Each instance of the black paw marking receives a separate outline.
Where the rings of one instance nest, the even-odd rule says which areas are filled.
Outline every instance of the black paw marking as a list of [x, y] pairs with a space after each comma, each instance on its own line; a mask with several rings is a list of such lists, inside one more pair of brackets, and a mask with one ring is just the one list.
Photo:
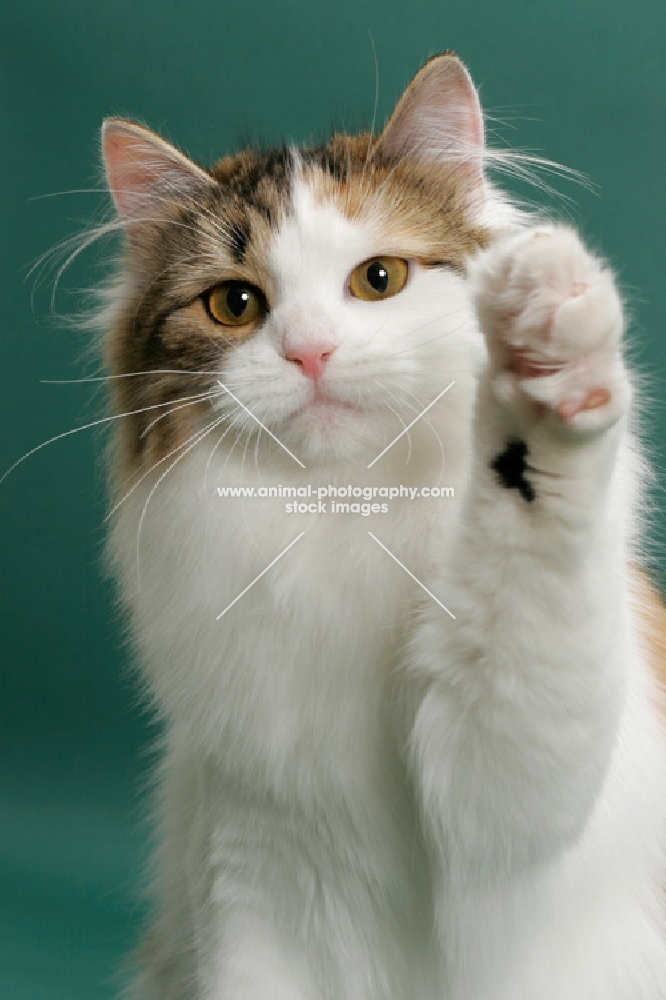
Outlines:
[[525, 477], [525, 471], [535, 471], [525, 462], [528, 451], [526, 443], [521, 440], [514, 439], [509, 441], [504, 451], [491, 461], [490, 466], [497, 475], [500, 483], [505, 489], [517, 489], [521, 497], [527, 502], [533, 502], [536, 497], [536, 492], [533, 486]]

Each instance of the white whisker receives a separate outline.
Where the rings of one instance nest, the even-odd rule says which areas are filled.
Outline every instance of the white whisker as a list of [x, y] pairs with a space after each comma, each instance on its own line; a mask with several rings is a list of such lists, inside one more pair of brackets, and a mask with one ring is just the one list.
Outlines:
[[184, 397], [190, 401], [185, 402], [181, 402], [166, 412], [153, 419], [140, 434], [140, 439], [144, 439], [157, 423], [172, 415], [175, 412], [187, 407], [193, 406], [207, 398], [213, 399], [215, 395], [210, 389], [192, 398]]
[[196, 437], [182, 453], [160, 476], [151, 489], [149, 494], [145, 502], [139, 521], [137, 531], [136, 555], [137, 565], [137, 583], [139, 592], [141, 588], [140, 567], [140, 540], [142, 527], [150, 501], [158, 487], [168, 474], [181, 460], [187, 454], [216, 426], [223, 422], [224, 417], [221, 417], [214, 421], [204, 430], [199, 433]]
[[212, 460], [219, 446], [234, 425], [230, 422], [228, 426], [218, 438], [209, 455], [204, 471], [204, 491], [205, 495], [208, 495], [208, 476]]
[[[437, 440], [442, 460], [440, 468], [440, 473], [437, 481], [437, 485], [441, 484], [445, 472], [446, 462], [444, 447], [440, 436], [436, 428], [427, 415], [423, 415], [422, 419], [429, 428]], [[411, 397], [414, 401], [415, 405], [407, 404], [412, 411], [422, 410], [424, 403], [415, 395], [404, 387], [399, 386], [391, 380], [391, 384], [396, 386], [403, 395]]]
[[134, 410], [107, 416], [61, 433], [52, 437], [31, 449], [9, 467], [0, 478], [0, 486], [14, 469], [28, 458], [48, 445], [79, 432], [119, 419], [136, 415], [167, 406], [173, 405], [173, 400], [165, 402], [154, 404]]
[[[396, 409], [385, 400], [384, 399], [384, 404], [397, 418], [403, 428], [403, 434], [406, 434], [408, 446], [407, 458], [405, 464], [408, 465], [410, 461], [412, 452], [412, 444], [411, 437], [409, 433], [409, 429]], [[377, 380], [378, 384], [387, 392], [386, 388]]]
[[202, 370], [197, 371], [177, 369], [157, 369], [137, 372], [124, 373], [101, 376], [86, 377], [77, 379], [55, 380], [44, 379], [40, 380], [40, 384], [55, 384], [59, 385], [74, 384], [93, 382], [99, 382], [111, 380], [152, 375], [175, 374], [180, 375], [205, 376], [207, 375], [216, 376], [222, 373], [215, 371], [210, 372]]
[[[166, 461], [173, 455], [184, 448], [198, 435], [203, 432], [200, 427], [194, 432], [183, 442], [182, 442], [169, 451], [166, 455], [159, 459], [135, 481], [131, 487], [107, 514], [104, 520], [108, 521], [114, 514], [134, 492], [139, 485], [160, 465]], [[220, 422], [218, 417], [203, 429], [207, 432]]]

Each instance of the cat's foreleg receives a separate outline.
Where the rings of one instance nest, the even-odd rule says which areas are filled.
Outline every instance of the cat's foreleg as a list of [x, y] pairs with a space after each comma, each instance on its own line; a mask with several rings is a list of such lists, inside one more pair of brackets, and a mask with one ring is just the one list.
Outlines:
[[488, 365], [479, 385], [474, 434], [475, 448], [466, 500], [432, 586], [457, 614], [454, 622], [429, 605], [410, 652], [421, 695], [411, 736], [411, 754], [426, 826], [457, 876], [493, 882], [545, 861], [580, 838], [600, 793], [617, 734], [629, 648], [625, 616], [626, 508], [621, 467], [629, 454], [625, 429], [630, 390], [621, 350], [624, 317], [612, 275], [585, 249], [572, 229], [542, 226], [497, 241], [473, 266], [471, 277], [479, 320], [488, 346]]
[[316, 1000], [318, 993], [306, 985], [306, 978], [302, 965], [282, 947], [277, 934], [267, 931], [260, 921], [224, 915], [224, 932], [216, 936], [210, 932], [216, 925], [214, 921], [209, 931], [210, 945], [199, 954], [197, 1000], [298, 1000]]
[[174, 733], [163, 769], [161, 844], [153, 865], [155, 881], [152, 892], [159, 905], [154, 923], [135, 959], [136, 973], [134, 988], [126, 1000], [321, 1000], [311, 980], [307, 953], [295, 943], [289, 907], [289, 876], [281, 880], [280, 852], [270, 810], [265, 816], [233, 794], [216, 769], [184, 749]]

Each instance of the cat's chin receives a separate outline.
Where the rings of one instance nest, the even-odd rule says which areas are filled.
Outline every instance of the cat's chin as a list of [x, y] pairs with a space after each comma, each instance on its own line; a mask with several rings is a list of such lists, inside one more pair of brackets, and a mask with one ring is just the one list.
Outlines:
[[346, 462], [363, 458], [372, 452], [377, 442], [381, 440], [380, 427], [373, 433], [371, 415], [349, 403], [330, 399], [318, 399], [301, 408], [290, 418], [288, 435], [298, 453], [306, 464], [317, 462]]

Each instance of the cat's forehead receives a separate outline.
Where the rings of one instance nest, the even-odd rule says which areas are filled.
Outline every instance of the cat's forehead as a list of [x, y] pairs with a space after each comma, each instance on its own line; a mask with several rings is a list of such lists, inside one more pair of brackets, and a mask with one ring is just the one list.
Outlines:
[[218, 161], [210, 172], [227, 194], [270, 221], [283, 210], [288, 200], [294, 176], [307, 172], [315, 181], [318, 176], [324, 189], [326, 177], [335, 182], [329, 190], [333, 190], [336, 184], [350, 185], [354, 177], [361, 177], [368, 167], [371, 138], [368, 133], [355, 136], [335, 134], [325, 145], [310, 147], [283, 146], [266, 151], [246, 149]]
[[286, 146], [262, 153], [251, 150], [245, 150], [222, 159], [211, 170], [212, 176], [217, 180], [224, 195], [229, 209], [236, 208], [240, 216], [243, 212], [262, 219], [269, 225], [274, 225], [284, 213], [289, 199], [294, 165], [294, 151]]
[[349, 231], [349, 224], [345, 227], [343, 217], [350, 221], [356, 213], [349, 200], [353, 187], [352, 177], [361, 175], [369, 147], [369, 137], [339, 136], [324, 146], [308, 148], [283, 147], [265, 152], [244, 150], [234, 156], [225, 157], [212, 168], [211, 175], [218, 181], [221, 200], [217, 203], [228, 235], [229, 247], [237, 264], [251, 268], [276, 260], [275, 243], [279, 235], [282, 252], [288, 252], [293, 259], [298, 254], [305, 260], [325, 242], [329, 243], [329, 252], [335, 254], [341, 247], [342, 231]]
[[319, 169], [312, 170], [299, 166], [292, 178], [288, 208], [276, 228], [268, 247], [266, 262], [269, 270], [283, 293], [288, 294], [306, 287], [337, 285], [351, 266], [373, 253], [381, 252], [381, 239], [371, 219], [363, 218], [346, 211], [344, 196], [335, 188], [331, 191], [325, 189], [324, 178]]
[[210, 172], [218, 183], [222, 198], [219, 207], [227, 234], [228, 247], [237, 265], [250, 274], [280, 261], [282, 271], [289, 261], [299, 261], [303, 271], [318, 263], [373, 253], [396, 254], [432, 263], [446, 262], [460, 265], [483, 241], [485, 236], [470, 214], [464, 175], [452, 165], [409, 161], [385, 163], [374, 156], [370, 135], [336, 135], [324, 146], [307, 148], [284, 147], [263, 153], [247, 150], [219, 162]]

